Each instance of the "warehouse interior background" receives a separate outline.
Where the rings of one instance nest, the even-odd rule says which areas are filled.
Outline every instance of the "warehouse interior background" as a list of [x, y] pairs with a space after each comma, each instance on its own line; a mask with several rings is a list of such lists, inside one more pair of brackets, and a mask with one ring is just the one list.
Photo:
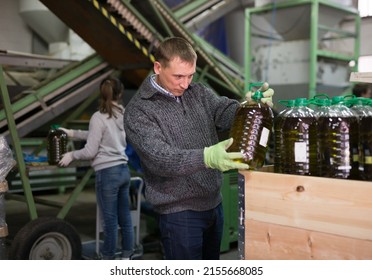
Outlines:
[[[121, 78], [126, 86], [125, 103], [131, 98], [144, 78], [152, 69], [151, 52], [162, 38], [173, 35], [182, 36], [192, 41], [199, 54], [197, 77], [211, 86], [218, 94], [241, 99], [250, 82], [267, 81], [275, 90], [275, 100], [302, 97], [310, 97], [317, 93], [324, 93], [334, 96], [350, 92], [352, 85], [349, 81], [350, 72], [372, 72], [372, 3], [366, 0], [293, 1], [285, 0], [211, 0], [207, 1], [171, 0], [130, 1], [126, 0], [85, 0], [78, 4], [74, 1], [30, 0], [0, 0], [0, 63], [11, 102], [18, 102], [13, 110], [15, 121], [14, 127], [7, 122], [6, 104], [2, 103], [0, 115], [0, 132], [12, 146], [20, 144], [24, 158], [45, 156], [42, 150], [35, 155], [35, 148], [42, 144], [52, 123], [62, 124], [71, 128], [86, 128], [91, 114], [96, 109], [97, 85], [105, 76], [116, 75]], [[54, 170], [36, 172], [32, 187], [33, 193], [42, 194], [47, 190], [55, 190], [63, 194], [75, 184], [77, 175]], [[28, 213], [33, 206], [33, 202], [27, 206], [6, 215], [24, 224], [33, 213]], [[11, 185], [8, 194], [14, 198], [22, 192], [22, 178], [18, 178]], [[229, 251], [231, 241], [236, 241], [237, 232], [233, 229], [233, 236], [226, 241], [224, 251]], [[95, 218], [94, 203], [89, 205], [86, 214]], [[317, 19], [312, 16], [313, 3], [318, 4]], [[54, 186], [50, 183], [52, 179], [39, 179], [44, 175], [53, 177]], [[87, 235], [94, 234], [95, 225], [90, 224], [91, 230]], [[84, 167], [75, 167], [72, 171], [85, 171]], [[151, 221], [146, 220], [143, 226], [151, 227]], [[82, 219], [71, 217], [79, 223], [84, 224]], [[27, 202], [33, 199], [32, 195], [25, 198]], [[21, 216], [20, 210], [26, 213], [26, 217]], [[8, 220], [10, 230], [13, 221]], [[319, 33], [312, 38], [314, 30]], [[10, 232], [11, 238], [16, 233]], [[147, 231], [140, 236], [147, 236]], [[118, 19], [114, 23], [112, 17]], [[14, 139], [14, 131], [18, 138]]]

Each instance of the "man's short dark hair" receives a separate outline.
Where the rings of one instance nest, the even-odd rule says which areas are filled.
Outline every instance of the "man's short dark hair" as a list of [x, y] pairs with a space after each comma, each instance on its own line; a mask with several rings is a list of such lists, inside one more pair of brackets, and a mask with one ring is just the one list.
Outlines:
[[191, 44], [183, 38], [177, 37], [173, 37], [165, 39], [158, 48], [155, 53], [155, 59], [161, 63], [165, 68], [171, 60], [176, 57], [180, 57], [180, 59], [187, 62], [193, 63], [197, 60], [197, 55]]

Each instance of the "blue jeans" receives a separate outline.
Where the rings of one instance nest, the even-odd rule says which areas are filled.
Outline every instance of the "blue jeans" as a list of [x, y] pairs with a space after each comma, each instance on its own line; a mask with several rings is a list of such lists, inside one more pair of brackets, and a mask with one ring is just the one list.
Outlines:
[[159, 224], [163, 246], [165, 254], [165, 258], [171, 260], [218, 260], [220, 257], [220, 248], [223, 230], [224, 219], [222, 203], [215, 208], [207, 211], [193, 211], [189, 210], [170, 214], [163, 214], [159, 216]]
[[120, 225], [122, 257], [127, 258], [133, 254], [134, 246], [134, 231], [131, 218], [130, 210], [129, 191], [131, 182], [130, 181], [130, 175], [128, 165], [122, 164], [96, 171], [96, 194], [101, 216], [103, 219], [103, 224], [104, 242], [102, 250], [102, 255], [103, 259], [114, 259], [116, 251], [118, 239], [118, 230]]

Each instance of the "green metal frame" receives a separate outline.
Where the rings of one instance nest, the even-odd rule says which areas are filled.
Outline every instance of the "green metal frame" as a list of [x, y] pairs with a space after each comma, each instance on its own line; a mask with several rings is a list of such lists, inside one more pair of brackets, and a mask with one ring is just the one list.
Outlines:
[[[50, 93], [64, 85], [68, 82], [73, 80], [79, 77], [94, 67], [104, 63], [104, 60], [99, 56], [95, 54], [82, 62], [66, 68], [62, 70], [57, 78], [51, 81], [48, 81], [39, 85], [34, 91], [30, 93], [25, 97], [9, 105], [12, 112], [14, 114], [20, 111], [27, 106], [32, 104], [37, 101], [41, 100]], [[2, 109], [0, 112], [0, 122], [5, 118], [6, 112]]]
[[13, 146], [15, 153], [17, 163], [23, 186], [24, 192], [27, 202], [29, 213], [31, 219], [36, 219], [37, 215], [36, 208], [32, 193], [30, 184], [27, 178], [26, 166], [24, 160], [23, 155], [20, 144], [20, 140], [17, 133], [15, 121], [13, 116], [14, 112], [12, 108], [4, 76], [3, 72], [3, 68], [0, 64], [0, 86], [1, 90], [0, 91], [3, 103], [5, 115], [8, 123], [10, 134], [13, 140]]
[[[30, 219], [33, 220], [38, 218], [37, 210], [28, 174], [31, 171], [37, 169], [37, 167], [27, 166], [24, 160], [23, 154], [21, 146], [21, 141], [17, 134], [15, 121], [13, 116], [14, 114], [14, 106], [12, 106], [3, 73], [3, 68], [0, 64], [0, 94], [2, 98], [5, 115], [12, 140], [12, 143], [17, 163], [18, 170], [22, 184], [24, 194], [22, 197], [15, 195], [9, 195], [9, 197], [22, 201], [26, 201]], [[58, 205], [62, 207], [57, 215], [57, 218], [63, 219], [69, 211], [86, 184], [87, 184], [94, 172], [90, 166], [88, 170], [74, 188], [68, 199], [63, 205]], [[46, 202], [44, 204], [51, 205], [54, 203]], [[49, 168], [57, 168], [59, 167], [53, 166]], [[43, 201], [39, 200], [40, 204]]]
[[[350, 7], [342, 6], [330, 1], [324, 0], [292, 0], [294, 1], [280, 2], [275, 4], [271, 4], [259, 7], [246, 9], [245, 14], [246, 21], [245, 26], [246, 31], [245, 42], [245, 86], [248, 87], [251, 77], [251, 63], [252, 59], [251, 54], [251, 32], [250, 23], [252, 14], [260, 14], [274, 9], [283, 9], [300, 5], [311, 5], [310, 38], [310, 56], [309, 71], [310, 75], [309, 80], [309, 98], [313, 97], [317, 92], [317, 82], [316, 75], [318, 58], [320, 57], [344, 61], [354, 61], [356, 65], [352, 67], [352, 71], [357, 71], [358, 67], [358, 61], [360, 49], [360, 31], [361, 19], [357, 9]], [[341, 35], [341, 36], [334, 39], [354, 38], [354, 51], [353, 55], [346, 55], [318, 49], [318, 29], [332, 31]], [[333, 8], [344, 12], [354, 18], [355, 22], [355, 28], [354, 32], [346, 32], [343, 30], [326, 27], [327, 26], [318, 25], [319, 19], [319, 10], [322, 6]]]
[[194, 0], [192, 1], [187, 1], [190, 3], [187, 3], [181, 7], [177, 9], [178, 10], [174, 12], [174, 16], [177, 18], [181, 18], [187, 15], [188, 15], [197, 9], [201, 6], [202, 6], [209, 3], [211, 1], [209, 0]]

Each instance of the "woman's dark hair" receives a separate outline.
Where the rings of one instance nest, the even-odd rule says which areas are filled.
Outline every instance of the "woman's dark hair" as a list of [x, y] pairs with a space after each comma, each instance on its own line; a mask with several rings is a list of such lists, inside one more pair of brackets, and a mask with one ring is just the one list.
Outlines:
[[[121, 113], [123, 113], [121, 108], [116, 105], [121, 104], [124, 91], [124, 85], [119, 79], [115, 78], [105, 78], [100, 85], [100, 90], [99, 111], [102, 113], [107, 113], [110, 119], [112, 116], [116, 117], [115, 111], [114, 109], [118, 110]], [[116, 104], [112, 103], [115, 102]]]

